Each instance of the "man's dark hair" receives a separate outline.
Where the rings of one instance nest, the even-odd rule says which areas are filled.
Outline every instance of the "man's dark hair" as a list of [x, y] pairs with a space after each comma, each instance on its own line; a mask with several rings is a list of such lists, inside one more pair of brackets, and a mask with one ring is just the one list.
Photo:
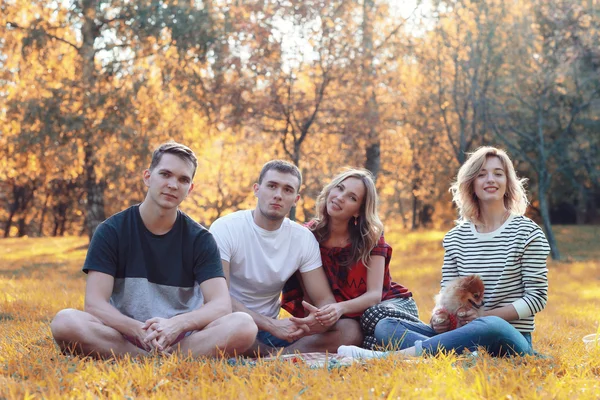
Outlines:
[[263, 165], [258, 181], [259, 186], [261, 184], [266, 173], [270, 170], [275, 170], [278, 172], [291, 174], [298, 178], [298, 183], [297, 192], [299, 192], [302, 181], [302, 175], [300, 171], [297, 166], [286, 161], [282, 160], [272, 160]]
[[152, 171], [160, 162], [164, 154], [172, 154], [187, 162], [191, 163], [193, 165], [194, 169], [192, 176], [193, 179], [197, 168], [198, 161], [193, 151], [188, 147], [184, 145], [178, 143], [174, 141], [170, 141], [160, 145], [159, 147], [155, 149], [152, 155], [151, 163], [149, 169]]

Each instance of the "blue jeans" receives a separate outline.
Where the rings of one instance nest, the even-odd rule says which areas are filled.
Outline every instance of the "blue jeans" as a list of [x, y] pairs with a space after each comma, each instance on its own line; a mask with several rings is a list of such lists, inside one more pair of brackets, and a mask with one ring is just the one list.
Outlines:
[[277, 348], [289, 346], [295, 342], [289, 342], [283, 339], [278, 338], [270, 333], [266, 331], [260, 330], [257, 335], [257, 340], [266, 345]]
[[426, 354], [434, 355], [439, 352], [454, 351], [459, 354], [465, 350], [474, 351], [479, 347], [483, 347], [492, 356], [529, 355], [534, 354], [531, 342], [531, 334], [522, 334], [506, 321], [498, 317], [492, 316], [486, 316], [475, 320], [459, 328], [445, 333], [437, 334], [430, 326], [420, 322], [413, 322], [391, 318], [382, 319], [376, 326], [374, 334], [378, 344], [389, 345], [399, 349], [403, 349], [414, 346], [416, 351], [417, 355]]

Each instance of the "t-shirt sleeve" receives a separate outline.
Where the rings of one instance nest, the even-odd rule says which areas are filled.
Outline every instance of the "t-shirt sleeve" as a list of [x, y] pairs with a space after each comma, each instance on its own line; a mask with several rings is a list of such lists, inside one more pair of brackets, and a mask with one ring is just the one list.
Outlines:
[[304, 242], [305, 244], [303, 247], [304, 251], [301, 263], [299, 270], [302, 274], [313, 270], [322, 266], [322, 262], [320, 252], [319, 245], [317, 241], [312, 233], [306, 229], [306, 233]]
[[194, 259], [194, 274], [196, 281], [200, 284], [206, 280], [218, 277], [224, 277], [220, 252], [216, 242], [213, 236], [210, 232], [203, 230], [202, 234], [200, 234], [195, 243], [196, 253]]
[[386, 242], [383, 234], [382, 234], [379, 239], [377, 243], [370, 253], [371, 256], [382, 256], [387, 259], [389, 257], [391, 258], [392, 249], [390, 245]]
[[222, 219], [218, 219], [214, 221], [210, 228], [210, 232], [214, 238], [218, 247], [220, 254], [221, 259], [227, 262], [230, 262], [232, 256], [233, 250], [233, 238], [230, 232], [227, 224]]
[[118, 259], [118, 237], [113, 227], [104, 222], [97, 227], [92, 237], [82, 271], [87, 274], [90, 271], [97, 271], [105, 273], [115, 277], [117, 273]]

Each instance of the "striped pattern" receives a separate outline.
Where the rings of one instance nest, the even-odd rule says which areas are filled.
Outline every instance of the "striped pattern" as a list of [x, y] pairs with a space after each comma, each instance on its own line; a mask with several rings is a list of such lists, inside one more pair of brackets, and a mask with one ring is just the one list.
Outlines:
[[442, 242], [445, 252], [441, 286], [444, 287], [451, 279], [471, 274], [479, 274], [485, 285], [485, 308], [489, 310], [512, 304], [521, 318], [510, 322], [520, 332], [532, 332], [535, 328], [534, 315], [544, 309], [548, 295], [548, 285], [546, 261], [550, 248], [543, 232], [533, 221], [523, 216], [511, 216], [499, 229], [490, 233], [478, 233], [472, 223], [464, 223], [449, 231]]

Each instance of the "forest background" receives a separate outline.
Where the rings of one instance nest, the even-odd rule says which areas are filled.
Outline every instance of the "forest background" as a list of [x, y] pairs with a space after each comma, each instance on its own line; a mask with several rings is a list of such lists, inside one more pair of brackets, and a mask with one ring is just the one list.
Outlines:
[[447, 188], [467, 154], [483, 144], [507, 148], [520, 175], [529, 178], [530, 216], [542, 225], [552, 245], [554, 258], [560, 258], [551, 224], [596, 224], [600, 222], [600, 7], [596, 0], [494, 0], [482, 1], [306, 0], [78, 1], [0, 0], [0, 233], [5, 237], [91, 235], [102, 219], [143, 199], [145, 192], [141, 176], [156, 145], [171, 138], [190, 146], [200, 158], [195, 189], [181, 208], [207, 226], [218, 217], [235, 210], [254, 206], [250, 189], [264, 161], [284, 157], [299, 166], [304, 175], [302, 198], [292, 216], [302, 221], [314, 215], [314, 200], [325, 183], [345, 165], [367, 168], [376, 176], [383, 222], [407, 229], [448, 227], [456, 217]]

